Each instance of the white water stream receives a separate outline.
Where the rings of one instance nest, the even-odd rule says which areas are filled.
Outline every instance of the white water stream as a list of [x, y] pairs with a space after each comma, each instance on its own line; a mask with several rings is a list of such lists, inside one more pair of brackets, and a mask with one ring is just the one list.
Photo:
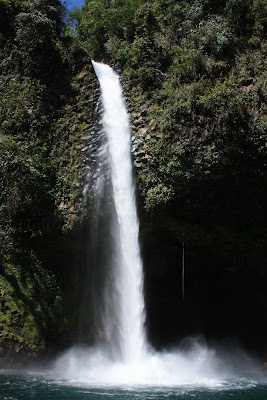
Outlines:
[[210, 387], [225, 385], [224, 378], [237, 372], [231, 366], [235, 360], [239, 360], [238, 364], [244, 368], [252, 365], [250, 360], [241, 353], [234, 355], [218, 355], [214, 349], [209, 349], [204, 343], [192, 339], [186, 351], [180, 348], [169, 352], [158, 353], [148, 348], [144, 327], [143, 273], [138, 240], [138, 233], [139, 229], [135, 201], [135, 189], [132, 174], [131, 154], [130, 150], [131, 144], [130, 125], [118, 75], [109, 66], [92, 62], [101, 87], [101, 97], [104, 109], [102, 124], [108, 139], [108, 150], [115, 207], [118, 224], [114, 230], [116, 259], [111, 262], [111, 271], [112, 283], [106, 286], [104, 313], [104, 324], [106, 343], [100, 344], [94, 348], [71, 349], [56, 362], [56, 370], [68, 378], [71, 383], [75, 384], [106, 385], [152, 385], [160, 386], [179, 385], [202, 385]]
[[[124, 362], [135, 362], [141, 358], [145, 350], [144, 318], [143, 283], [143, 272], [138, 240], [139, 228], [136, 210], [135, 197], [135, 188], [132, 175], [130, 123], [126, 108], [118, 75], [108, 65], [92, 62], [101, 87], [101, 95], [104, 111], [102, 124], [108, 139], [108, 151], [111, 170], [111, 178], [116, 212], [118, 223], [118, 229], [116, 241], [117, 248], [113, 280], [113, 292], [106, 293], [104, 324], [106, 338], [113, 348], [113, 354], [117, 352], [118, 357]], [[114, 329], [114, 321], [116, 321], [116, 326]]]

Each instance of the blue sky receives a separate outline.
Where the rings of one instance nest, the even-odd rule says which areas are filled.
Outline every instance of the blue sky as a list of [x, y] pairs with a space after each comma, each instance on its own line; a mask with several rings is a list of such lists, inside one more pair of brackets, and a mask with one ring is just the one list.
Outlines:
[[66, 4], [68, 9], [71, 10], [76, 7], [80, 8], [81, 6], [85, 4], [85, 0], [66, 0]]

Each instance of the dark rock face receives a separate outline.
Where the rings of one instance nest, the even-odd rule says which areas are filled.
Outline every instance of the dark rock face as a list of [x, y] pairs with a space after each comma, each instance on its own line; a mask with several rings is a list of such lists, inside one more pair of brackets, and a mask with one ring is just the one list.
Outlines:
[[[187, 187], [183, 186], [170, 203], [149, 211], [144, 210], [146, 177], [150, 170], [151, 161], [155, 156], [150, 145], [154, 140], [160, 143], [164, 135], [160, 126], [160, 118], [155, 118], [155, 108], [159, 106], [144, 98], [135, 96], [130, 108], [132, 121], [132, 151], [134, 163], [137, 173], [137, 192], [141, 226], [140, 239], [144, 261], [145, 279], [145, 295], [147, 311], [147, 331], [152, 344], [159, 348], [175, 344], [188, 335], [203, 334], [208, 340], [235, 341], [252, 351], [266, 351], [266, 342], [265, 333], [267, 327], [265, 286], [267, 281], [264, 264], [266, 259], [266, 253], [262, 246], [264, 240], [259, 239], [263, 234], [261, 222], [266, 210], [261, 190], [255, 186], [256, 180], [246, 180], [252, 171], [237, 172], [226, 154], [210, 173], [210, 182], [200, 177], [205, 161], [196, 159], [199, 166], [194, 179]], [[224, 116], [220, 116], [217, 123], [204, 116], [192, 116], [192, 125], [177, 133], [177, 137], [180, 142], [189, 143], [192, 148], [204, 148], [208, 159], [216, 158], [221, 145], [216, 142], [216, 136], [222, 128]], [[240, 81], [240, 93], [254, 93], [258, 84], [256, 79], [245, 78]], [[182, 254], [183, 240], [185, 244], [185, 299], [182, 298]], [[247, 108], [252, 122], [258, 123], [259, 110]], [[252, 233], [252, 229], [259, 232], [258, 240]], [[259, 200], [254, 202], [252, 192]], [[159, 161], [158, 168], [165, 167]], [[249, 214], [254, 215], [253, 219], [247, 218]], [[245, 205], [251, 201], [251, 208]]]
[[137, 169], [142, 169], [147, 163], [151, 158], [149, 147], [149, 143], [150, 139], [157, 139], [162, 136], [159, 132], [157, 123], [155, 119], [150, 120], [149, 109], [149, 105], [147, 109], [147, 106], [143, 105], [140, 111], [134, 112], [131, 114], [132, 126], [132, 152], [133, 156], [134, 164]]

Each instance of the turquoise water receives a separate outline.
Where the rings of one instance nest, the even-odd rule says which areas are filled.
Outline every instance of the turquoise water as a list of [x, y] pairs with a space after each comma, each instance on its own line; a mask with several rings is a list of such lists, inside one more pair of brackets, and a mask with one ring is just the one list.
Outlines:
[[45, 400], [49, 399], [62, 400], [103, 400], [107, 399], [114, 400], [186, 400], [192, 399], [197, 400], [267, 400], [267, 376], [263, 374], [248, 378], [241, 377], [237, 378], [218, 381], [202, 386], [195, 386], [191, 385], [170, 387], [131, 386], [113, 387], [109, 385], [100, 387], [90, 385], [82, 384], [77, 381], [67, 380], [51, 375], [51, 372], [26, 372], [0, 371], [0, 400]]

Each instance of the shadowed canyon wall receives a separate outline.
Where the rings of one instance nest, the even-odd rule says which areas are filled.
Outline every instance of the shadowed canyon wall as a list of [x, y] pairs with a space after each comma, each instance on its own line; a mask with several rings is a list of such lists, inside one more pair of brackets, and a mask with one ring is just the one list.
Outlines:
[[[101, 292], [105, 274], [97, 265], [103, 265], [108, 257], [107, 214], [98, 215], [92, 188], [96, 171], [95, 157], [99, 147], [99, 95], [98, 86], [91, 64], [91, 58], [109, 63], [120, 72], [132, 124], [132, 153], [135, 169], [138, 208], [141, 228], [140, 241], [144, 263], [148, 334], [153, 346], [161, 347], [174, 345], [186, 335], [203, 334], [210, 340], [231, 338], [260, 353], [266, 352], [266, 184], [266, 7], [263, 1], [166, 1], [134, 1], [112, 3], [98, 2], [98, 10], [90, 0], [87, 6], [70, 14], [66, 21], [61, 3], [56, 0], [25, 2], [17, 1], [0, 1], [0, 89], [1, 93], [0, 130], [0, 269], [0, 338], [2, 355], [12, 351], [24, 357], [49, 347], [65, 347], [76, 341], [89, 342], [104, 340], [98, 313], [97, 293]], [[92, 230], [98, 216], [99, 232], [97, 243], [93, 243]], [[91, 29], [87, 30], [90, 15]]]

